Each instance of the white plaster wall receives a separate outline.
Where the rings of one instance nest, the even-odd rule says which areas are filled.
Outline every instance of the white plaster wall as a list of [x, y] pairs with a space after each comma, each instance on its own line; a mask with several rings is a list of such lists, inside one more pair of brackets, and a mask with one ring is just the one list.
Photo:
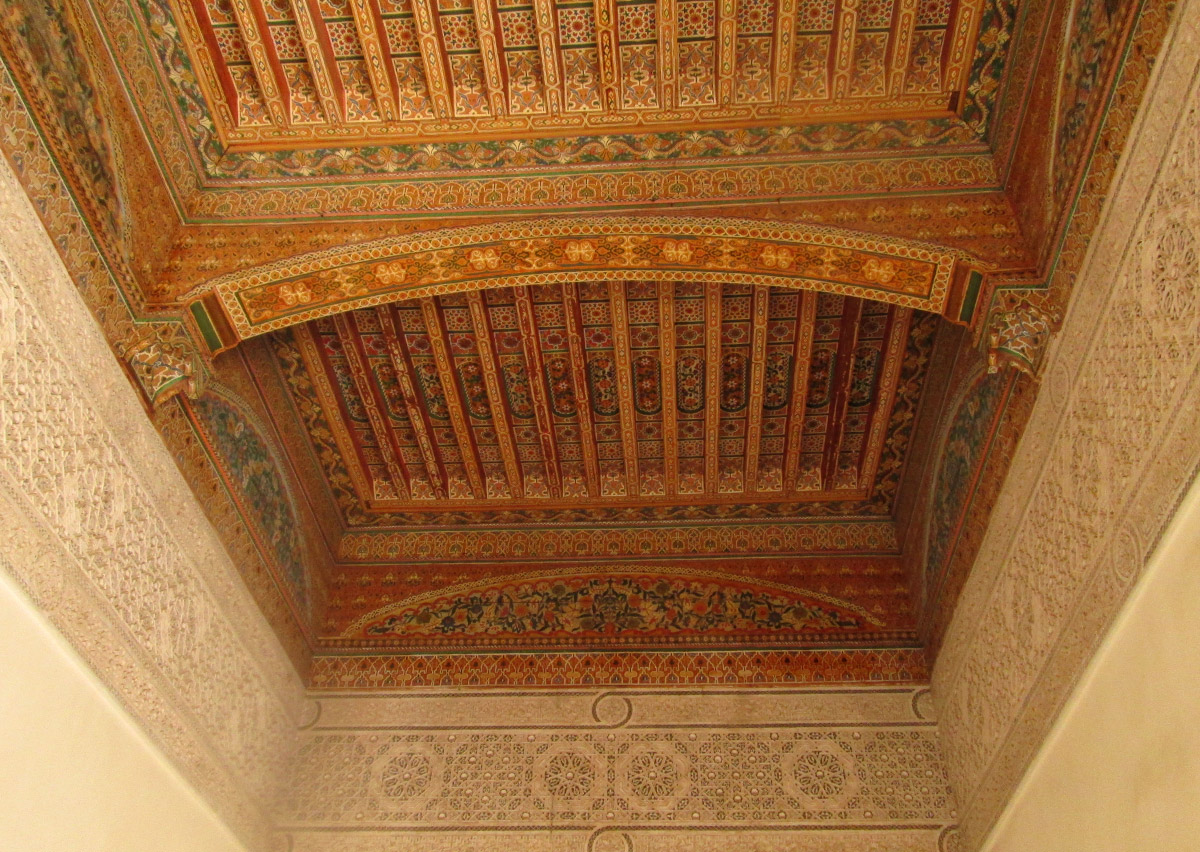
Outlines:
[[1200, 484], [1195, 483], [1116, 623], [1079, 683], [1053, 731], [984, 847], [987, 852], [1023, 852], [1045, 848], [1061, 852], [1122, 852], [1141, 849], [1165, 852], [1200, 850], [1200, 630]]
[[92, 852], [242, 852], [244, 847], [172, 767], [66, 643], [8, 576], [0, 571], [0, 847], [9, 852]]

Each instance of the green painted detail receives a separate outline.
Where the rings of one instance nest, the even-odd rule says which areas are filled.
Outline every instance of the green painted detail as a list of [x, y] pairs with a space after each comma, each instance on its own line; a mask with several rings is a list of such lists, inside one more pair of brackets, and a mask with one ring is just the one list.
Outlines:
[[222, 341], [208, 313], [201, 302], [197, 301], [190, 306], [190, 311], [203, 337], [204, 341], [211, 351], [215, 353], [222, 348]]
[[962, 305], [959, 319], [964, 322], [969, 322], [973, 316], [975, 311], [983, 280], [983, 273], [976, 271], [972, 271], [969, 276], [968, 281], [967, 288]]

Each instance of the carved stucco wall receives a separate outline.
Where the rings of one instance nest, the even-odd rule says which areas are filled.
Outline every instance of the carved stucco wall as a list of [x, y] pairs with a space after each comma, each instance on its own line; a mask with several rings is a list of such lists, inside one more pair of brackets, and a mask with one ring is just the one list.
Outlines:
[[266, 804], [275, 795], [291, 748], [302, 691], [294, 670], [143, 411], [7, 163], [0, 161], [0, 569], [12, 575], [161, 749], [251, 849], [265, 844], [270, 821]]
[[936, 664], [933, 682], [951, 781], [961, 805], [963, 847], [973, 850], [982, 842], [1136, 578], [1200, 461], [1200, 300], [1200, 94], [1196, 91], [1200, 50], [1200, 2], [1181, 2], [1104, 214], [1080, 274], [1065, 325], [1048, 353], [1042, 388]]

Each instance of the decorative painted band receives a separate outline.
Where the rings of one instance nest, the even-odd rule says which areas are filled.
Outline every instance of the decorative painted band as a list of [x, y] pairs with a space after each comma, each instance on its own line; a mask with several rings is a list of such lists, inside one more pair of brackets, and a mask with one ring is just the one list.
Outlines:
[[970, 278], [987, 270], [987, 265], [967, 253], [931, 244], [817, 226], [728, 218], [658, 217], [581, 217], [581, 218], [453, 228], [325, 250], [226, 275], [203, 284], [190, 294], [192, 313], [220, 311], [225, 316], [211, 317], [209, 325], [229, 329], [218, 345], [223, 350], [246, 338], [342, 312], [401, 300], [496, 287], [612, 280], [712, 281], [804, 289], [865, 298], [945, 315], [953, 321], [971, 323], [972, 316], [962, 314]]

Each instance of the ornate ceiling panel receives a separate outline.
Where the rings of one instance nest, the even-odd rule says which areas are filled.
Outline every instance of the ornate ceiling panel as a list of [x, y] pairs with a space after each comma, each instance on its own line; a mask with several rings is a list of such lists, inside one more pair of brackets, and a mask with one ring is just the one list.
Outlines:
[[362, 0], [186, 0], [180, 8], [184, 34], [224, 142], [237, 149], [500, 138], [678, 128], [692, 131], [752, 124], [950, 116], [965, 87], [983, 0], [871, 0], [860, 4], [817, 0]]
[[[417, 523], [441, 515], [469, 523], [510, 519], [671, 519], [861, 513], [878, 491], [877, 477], [896, 404], [913, 406], [920, 387], [902, 383], [903, 358], [912, 346], [913, 313], [907, 309], [829, 294], [712, 283], [618, 282], [511, 287], [411, 300], [319, 319], [275, 340], [275, 352], [322, 455], [337, 462], [326, 474], [339, 480], [343, 510], [360, 523]], [[917, 338], [928, 338], [925, 319]]]

